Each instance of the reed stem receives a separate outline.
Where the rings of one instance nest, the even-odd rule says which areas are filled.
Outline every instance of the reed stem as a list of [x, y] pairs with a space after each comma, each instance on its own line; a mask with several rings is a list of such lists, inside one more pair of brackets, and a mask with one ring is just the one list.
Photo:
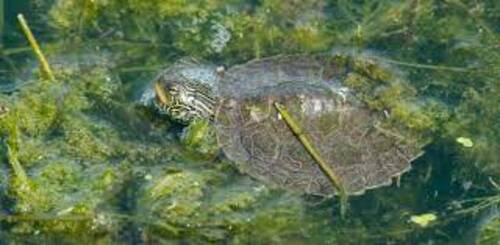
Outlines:
[[49, 80], [53, 81], [56, 79], [55, 78], [51, 69], [42, 51], [28, 25], [23, 15], [18, 13], [17, 18], [21, 26], [22, 30], [31, 46], [36, 56], [40, 63], [42, 71], [46, 76]]
[[347, 193], [343, 185], [339, 176], [335, 172], [331, 165], [328, 165], [312, 142], [309, 139], [306, 134], [303, 130], [300, 125], [292, 116], [288, 111], [284, 105], [278, 103], [274, 103], [275, 107], [286, 123], [302, 144], [306, 150], [311, 156], [339, 192], [340, 200], [340, 212], [342, 217], [344, 217], [346, 212], [347, 204]]

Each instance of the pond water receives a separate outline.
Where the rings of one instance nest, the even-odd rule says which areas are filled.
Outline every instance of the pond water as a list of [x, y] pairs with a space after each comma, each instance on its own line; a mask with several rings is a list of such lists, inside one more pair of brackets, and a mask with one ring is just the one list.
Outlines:
[[[304, 244], [499, 244], [500, 162], [500, 52], [500, 2], [492, 0], [325, 1], [231, 0], [184, 1], [180, 0], [99, 0], [1, 1], [0, 30], [0, 126], [2, 140], [0, 150], [0, 240], [9, 243], [107, 243], [155, 244], [159, 243]], [[161, 71], [186, 58], [226, 69], [251, 61], [278, 55], [339, 53], [372, 58], [373, 66], [365, 66], [358, 74], [378, 79], [340, 81], [354, 89], [364, 103], [374, 111], [390, 114], [402, 129], [423, 145], [423, 154], [411, 162], [411, 170], [393, 179], [392, 184], [366, 191], [363, 195], [351, 196], [345, 217], [341, 217], [339, 199], [304, 194], [267, 184], [240, 172], [233, 162], [217, 150], [215, 140], [194, 144], [182, 137], [185, 126], [140, 103], [141, 96]], [[17, 16], [22, 12], [40, 45], [55, 78], [49, 79], [19, 26]], [[383, 86], [375, 88], [374, 80], [382, 80]]]

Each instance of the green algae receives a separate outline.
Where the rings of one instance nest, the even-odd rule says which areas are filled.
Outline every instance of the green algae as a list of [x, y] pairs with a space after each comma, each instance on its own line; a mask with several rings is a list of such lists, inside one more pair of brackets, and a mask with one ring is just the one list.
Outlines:
[[[9, 236], [61, 236], [70, 241], [83, 236], [95, 241], [117, 242], [126, 237], [152, 242], [174, 241], [254, 243], [316, 242], [320, 243], [423, 242], [450, 242], [460, 227], [454, 219], [474, 216], [474, 212], [450, 213], [446, 208], [464, 198], [494, 196], [497, 192], [488, 179], [499, 183], [499, 99], [498, 86], [500, 57], [496, 51], [499, 43], [498, 29], [500, 5], [495, 1], [327, 1], [245, 1], [241, 0], [207, 1], [65, 0], [50, 4], [37, 2], [48, 19], [40, 38], [57, 79], [53, 82], [39, 78], [39, 74], [28, 69], [29, 77], [19, 77], [25, 85], [8, 94], [0, 94], [0, 101], [10, 109], [0, 120], [2, 135], [1, 168], [2, 229], [10, 232]], [[332, 201], [298, 196], [272, 190], [238, 173], [224, 160], [194, 157], [191, 147], [197, 150], [212, 144], [185, 137], [188, 148], [180, 146], [177, 136], [171, 132], [171, 123], [134, 104], [133, 91], [149, 81], [157, 70], [183, 56], [194, 56], [229, 65], [275, 54], [327, 52], [334, 47], [355, 47], [344, 49], [354, 54], [368, 48], [379, 52], [370, 63], [356, 63], [345, 84], [361, 93], [362, 100], [374, 109], [388, 111], [392, 117], [433, 142], [427, 148], [428, 153], [414, 163], [414, 170], [402, 177], [401, 185], [374, 191], [353, 199], [348, 221], [341, 221], [335, 214]], [[422, 213], [436, 213], [439, 219], [424, 229], [409, 224], [410, 216]], [[456, 206], [457, 210], [479, 210], [495, 203], [472, 203]], [[475, 144], [467, 149], [456, 142], [457, 137], [469, 137]], [[461, 186], [470, 181], [474, 184], [466, 191]], [[409, 81], [393, 81], [400, 75]], [[214, 155], [214, 148], [207, 148], [208, 155]], [[55, 34], [57, 41], [48, 37]]]
[[494, 213], [493, 212], [492, 217], [488, 217], [489, 220], [486, 221], [483, 227], [480, 227], [480, 232], [478, 237], [479, 238], [475, 241], [480, 244], [494, 244], [498, 242], [500, 238], [500, 218], [498, 217], [498, 213]]
[[199, 120], [189, 124], [184, 130], [184, 134], [181, 136], [181, 141], [184, 146], [194, 155], [199, 155], [200, 158], [212, 159], [216, 156], [220, 149], [217, 140], [215, 133], [216, 133], [210, 121], [203, 120]]

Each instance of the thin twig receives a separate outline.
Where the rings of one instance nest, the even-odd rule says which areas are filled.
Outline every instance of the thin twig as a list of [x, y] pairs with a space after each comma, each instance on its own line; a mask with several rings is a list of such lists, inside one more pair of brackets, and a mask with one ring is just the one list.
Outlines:
[[6, 56], [17, 55], [15, 54], [30, 52], [31, 50], [32, 49], [28, 46], [24, 47], [20, 47], [16, 48], [3, 49], [2, 51], [2, 55], [4, 56]]

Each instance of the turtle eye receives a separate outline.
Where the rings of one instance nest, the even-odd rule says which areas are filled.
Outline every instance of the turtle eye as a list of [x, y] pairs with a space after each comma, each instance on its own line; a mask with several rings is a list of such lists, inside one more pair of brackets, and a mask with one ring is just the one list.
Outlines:
[[171, 95], [167, 88], [166, 90], [159, 82], [156, 82], [154, 85], [155, 95], [156, 93], [156, 99], [159, 104], [163, 107], [165, 107], [169, 106], [171, 99]]

